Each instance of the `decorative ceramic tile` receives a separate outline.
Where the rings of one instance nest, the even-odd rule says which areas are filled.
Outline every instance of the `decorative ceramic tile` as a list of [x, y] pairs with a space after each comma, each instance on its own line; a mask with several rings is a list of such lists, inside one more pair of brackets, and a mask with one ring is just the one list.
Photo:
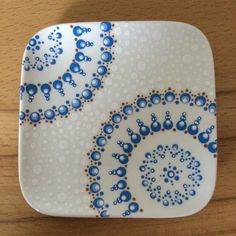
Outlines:
[[189, 215], [201, 210], [209, 201], [214, 191], [217, 163], [216, 114], [214, 70], [212, 53], [208, 42], [204, 35], [196, 28], [187, 24], [171, 22], [104, 22], [100, 23], [77, 23], [52, 26], [42, 30], [29, 40], [23, 57], [20, 96], [19, 172], [21, 188], [26, 201], [36, 210], [45, 214], [58, 216], [97, 217], [173, 217]]

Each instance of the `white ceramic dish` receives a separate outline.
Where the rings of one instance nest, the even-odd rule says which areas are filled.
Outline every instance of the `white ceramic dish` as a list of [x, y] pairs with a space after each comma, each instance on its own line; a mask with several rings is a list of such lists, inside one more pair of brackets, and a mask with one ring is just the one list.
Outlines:
[[172, 22], [103, 22], [101, 23], [79, 23], [56, 25], [44, 29], [32, 37], [26, 47], [22, 65], [19, 140], [19, 173], [21, 189], [26, 200], [34, 209], [45, 214], [57, 216], [94, 217], [174, 217], [190, 215], [202, 209], [208, 202], [213, 194], [216, 177], [216, 158], [217, 152], [215, 87], [213, 57], [208, 41], [199, 30], [188, 24]]

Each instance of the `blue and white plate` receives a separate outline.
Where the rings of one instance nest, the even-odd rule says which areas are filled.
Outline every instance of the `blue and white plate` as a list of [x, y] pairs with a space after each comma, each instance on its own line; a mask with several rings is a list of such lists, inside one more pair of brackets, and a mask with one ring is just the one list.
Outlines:
[[106, 22], [62, 24], [46, 28], [37, 33], [29, 40], [23, 57], [20, 92], [19, 137], [19, 173], [22, 192], [28, 204], [41, 213], [57, 216], [94, 217], [134, 217], [153, 218], [185, 216], [198, 212], [209, 202], [214, 190], [216, 177], [217, 155], [215, 85], [212, 51], [206, 37], [196, 28], [188, 24], [173, 22], [150, 22]]

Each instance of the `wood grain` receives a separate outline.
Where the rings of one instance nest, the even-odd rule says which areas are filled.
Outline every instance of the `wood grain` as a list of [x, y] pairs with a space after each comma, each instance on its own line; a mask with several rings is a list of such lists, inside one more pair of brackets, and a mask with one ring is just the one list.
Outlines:
[[[0, 202], [0, 235], [125, 235], [197, 235], [236, 235], [236, 134], [236, 65], [235, 61], [236, 49], [236, 1], [205, 1], [173, 1], [167, 0], [163, 1], [139, 0], [80, 0], [42, 1], [30, 0], [0, 0], [0, 63], [1, 67], [0, 86]], [[215, 64], [218, 111], [218, 130], [219, 144], [218, 167], [218, 177], [215, 194], [207, 207], [197, 214], [189, 217], [174, 219], [110, 219], [106, 220], [90, 219], [67, 219], [51, 217], [39, 214], [29, 207], [22, 197], [19, 187], [17, 168], [18, 108], [18, 99], [19, 81], [21, 60], [24, 48], [28, 40], [34, 33], [47, 26], [59, 23], [87, 21], [101, 21], [104, 20], [168, 20], [185, 22], [195, 25], [203, 31], [209, 40], [213, 50]]]

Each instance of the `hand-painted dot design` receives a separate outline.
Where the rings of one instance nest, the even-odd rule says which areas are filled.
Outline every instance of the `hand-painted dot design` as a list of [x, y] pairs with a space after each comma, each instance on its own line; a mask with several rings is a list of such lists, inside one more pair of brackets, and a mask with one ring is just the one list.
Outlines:
[[[122, 204], [126, 205], [127, 209], [120, 214], [124, 217], [139, 211], [143, 210], [133, 195], [126, 178], [128, 173], [127, 167], [133, 151], [143, 140], [154, 134], [160, 135], [164, 132], [180, 132], [187, 135], [207, 149], [212, 156], [216, 158], [217, 148], [217, 141], [210, 136], [215, 128], [213, 124], [205, 130], [201, 128], [202, 116], [198, 116], [193, 120], [188, 120], [188, 114], [185, 110], [181, 113], [178, 119], [174, 121], [169, 110], [165, 110], [165, 115], [163, 120], [159, 119], [158, 110], [158, 106], [164, 106], [171, 103], [177, 106], [186, 106], [186, 109], [194, 106], [199, 109], [199, 114], [204, 113], [215, 116], [216, 114], [216, 107], [215, 102], [209, 100], [206, 94], [194, 94], [188, 90], [177, 93], [173, 89], [169, 89], [162, 92], [153, 90], [148, 96], [143, 96], [139, 95], [132, 103], [123, 103], [119, 110], [110, 112], [109, 121], [103, 123], [99, 134], [94, 137], [93, 148], [87, 155], [91, 163], [86, 169], [90, 184], [88, 184], [87, 189], [92, 198], [91, 207], [99, 212], [99, 216], [104, 217], [102, 212], [106, 211], [106, 216], [109, 216], [109, 208]], [[150, 193], [150, 197], [159, 201], [165, 206], [181, 204], [195, 195], [202, 179], [202, 174], [200, 174], [200, 164], [190, 151], [186, 151], [177, 144], [171, 146], [165, 145], [159, 145], [155, 152], [155, 159], [152, 154], [146, 154], [146, 158], [140, 167], [139, 171], [144, 173], [142, 179], [142, 185], [148, 188]], [[153, 105], [156, 109], [157, 113], [150, 113], [150, 121], [149, 125], [140, 119], [136, 119], [137, 129], [127, 128], [127, 135], [130, 141], [126, 141], [118, 139], [113, 141], [120, 147], [121, 152], [117, 153], [113, 153], [111, 157], [118, 163], [117, 168], [108, 170], [108, 175], [120, 178], [117, 182], [113, 183], [110, 190], [117, 192], [117, 198], [113, 200], [113, 205], [106, 204], [101, 208], [97, 207], [93, 202], [98, 195], [105, 196], [100, 184], [102, 180], [99, 174], [94, 178], [89, 169], [96, 167], [99, 169], [102, 164], [102, 157], [106, 147], [107, 143], [111, 142], [113, 133], [120, 128], [120, 123], [132, 118], [133, 114], [138, 113], [143, 109], [153, 108]], [[188, 169], [191, 172], [188, 177], [188, 181], [182, 185], [181, 189], [175, 189], [171, 191], [162, 187], [169, 185], [172, 189], [181, 182]], [[155, 168], [148, 165], [158, 165], [163, 160], [167, 160], [166, 166], [164, 167], [159, 175], [154, 177]], [[98, 192], [91, 191], [91, 186], [99, 184]], [[159, 181], [164, 185], [157, 185], [153, 190], [148, 187], [153, 185]], [[179, 166], [172, 164], [172, 160], [178, 160]], [[214, 111], [210, 109], [208, 107], [214, 107]], [[204, 102], [199, 103], [197, 98]]]
[[[24, 95], [28, 96], [29, 103], [33, 102], [36, 95], [40, 93], [43, 95], [46, 101], [50, 101], [50, 94], [54, 89], [61, 96], [65, 96], [66, 91], [64, 85], [67, 84], [78, 90], [76, 97], [72, 98], [62, 105], [67, 108], [65, 114], [63, 113], [64, 118], [69, 116], [72, 110], [81, 111], [86, 104], [93, 101], [93, 97], [96, 91], [103, 88], [103, 82], [104, 78], [108, 77], [110, 73], [110, 66], [113, 60], [115, 59], [113, 50], [115, 46], [116, 41], [112, 32], [114, 25], [109, 22], [102, 22], [100, 25], [101, 32], [100, 37], [102, 41], [102, 45], [100, 49], [101, 53], [101, 57], [97, 64], [97, 70], [91, 75], [87, 75], [85, 71], [82, 68], [82, 64], [91, 62], [92, 58], [88, 56], [83, 52], [86, 48], [93, 47], [94, 43], [83, 39], [83, 35], [92, 32], [91, 28], [82, 27], [78, 25], [72, 26], [72, 31], [75, 37], [76, 45], [74, 57], [66, 72], [53, 81], [49, 81], [48, 83], [40, 84], [36, 84], [32, 83], [28, 84], [24, 84], [20, 86], [20, 97], [22, 100]], [[27, 109], [24, 111], [20, 111], [20, 124], [27, 122], [34, 125], [38, 124], [44, 121], [52, 123], [58, 116], [62, 117], [58, 107], [52, 105], [52, 109], [54, 114], [53, 118], [44, 114], [47, 112], [40, 108], [41, 111], [30, 111]], [[89, 80], [82, 89], [77, 87], [76, 78], [78, 76], [85, 76], [89, 77]], [[38, 112], [40, 117], [36, 120], [30, 119], [32, 112]]]
[[[171, 145], [173, 146], [165, 145], [159, 145], [151, 152], [147, 152], [139, 168], [141, 176], [141, 184], [146, 190], [150, 198], [167, 207], [168, 206], [180, 205], [184, 203], [184, 201], [188, 200], [193, 197], [197, 194], [197, 189], [200, 185], [203, 178], [200, 168], [201, 165], [199, 161], [192, 155], [190, 151], [186, 151], [182, 148], [175, 144]], [[165, 163], [164, 167], [160, 168], [161, 162]]]
[[[63, 36], [61, 32], [60, 31], [60, 26], [56, 26], [50, 33], [46, 39], [41, 39], [41, 35], [39, 34], [35, 35], [34, 37], [30, 39], [28, 45], [26, 46], [26, 50], [31, 53], [30, 57], [26, 56], [23, 60], [23, 69], [26, 71], [33, 70], [42, 71], [46, 68], [50, 66], [56, 64], [56, 62], [58, 58], [63, 52], [62, 46], [62, 42], [61, 40]], [[45, 40], [47, 40], [51, 43], [49, 43], [50, 47], [48, 48], [44, 48]], [[41, 51], [39, 50], [44, 50], [44, 52], [43, 57], [39, 57], [37, 51]]]

